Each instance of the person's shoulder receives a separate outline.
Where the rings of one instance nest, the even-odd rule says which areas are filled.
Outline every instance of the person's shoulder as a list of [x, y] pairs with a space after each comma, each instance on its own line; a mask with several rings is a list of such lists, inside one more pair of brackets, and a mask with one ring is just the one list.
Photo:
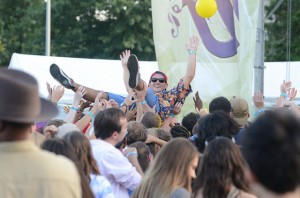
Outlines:
[[239, 198], [257, 198], [255, 195], [248, 193], [244, 191], [240, 191]]
[[50, 175], [55, 172], [57, 174], [53, 174], [57, 177], [65, 178], [66, 175], [74, 178], [77, 174], [78, 176], [78, 172], [73, 162], [69, 159], [63, 156], [59, 155], [46, 151], [40, 150], [38, 153], [38, 158], [35, 162], [37, 166], [41, 168], [45, 172], [49, 173]]
[[191, 196], [189, 192], [184, 188], [178, 188], [176, 189], [171, 193], [170, 198], [190, 198]]

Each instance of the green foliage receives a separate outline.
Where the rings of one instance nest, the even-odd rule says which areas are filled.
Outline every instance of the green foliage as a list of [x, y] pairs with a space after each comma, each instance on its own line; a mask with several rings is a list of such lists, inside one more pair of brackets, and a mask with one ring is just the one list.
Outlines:
[[[265, 27], [267, 31], [267, 39], [265, 45], [265, 53], [266, 61], [286, 61], [287, 59], [287, 16], [288, 18], [287, 11], [287, 2], [289, 1], [284, 1], [277, 11], [275, 13], [275, 18], [276, 18], [275, 22], [270, 23], [266, 23]], [[300, 37], [297, 35], [300, 35], [300, 1], [292, 1], [292, 16], [291, 47], [291, 61], [300, 61]], [[279, 0], [271, 0], [270, 6], [266, 8], [266, 14], [268, 14], [274, 7]]]
[[[51, 56], [58, 56], [90, 58], [118, 59], [121, 52], [125, 49], [131, 49], [133, 53], [137, 54], [141, 60], [155, 60], [152, 25], [151, 6], [151, 0], [104, 0], [100, 1], [92, 0], [81, 1], [75, 0], [52, 0], [51, 21]], [[27, 54], [32, 54], [43, 55], [45, 51], [45, 23], [46, 5], [43, 0], [1, 0], [0, 7], [0, 65], [8, 65], [13, 52]]]
[[44, 44], [42, 41], [44, 38], [44, 25], [43, 25], [45, 18], [42, 13], [43, 13], [43, 6], [44, 2], [40, 0], [1, 0], [0, 7], [0, 65], [7, 66], [11, 57], [12, 53], [16, 52], [18, 53], [39, 54], [43, 54], [40, 52], [44, 51]]

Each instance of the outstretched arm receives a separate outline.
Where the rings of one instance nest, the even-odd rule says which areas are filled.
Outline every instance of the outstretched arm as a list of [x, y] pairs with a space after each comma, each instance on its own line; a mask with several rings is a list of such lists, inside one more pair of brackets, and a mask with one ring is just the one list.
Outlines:
[[123, 69], [123, 78], [124, 84], [128, 93], [132, 90], [129, 86], [128, 84], [129, 78], [129, 74], [128, 70], [127, 65], [128, 60], [131, 53], [130, 54], [130, 50], [125, 50], [120, 56], [121, 61]]
[[185, 76], [183, 77], [184, 87], [187, 88], [189, 87], [189, 85], [193, 79], [195, 75], [196, 63], [196, 53], [198, 48], [199, 42], [199, 41], [198, 37], [194, 36], [192, 36], [189, 40], [189, 41], [186, 45], [186, 50], [188, 51], [189, 55], [187, 68]]

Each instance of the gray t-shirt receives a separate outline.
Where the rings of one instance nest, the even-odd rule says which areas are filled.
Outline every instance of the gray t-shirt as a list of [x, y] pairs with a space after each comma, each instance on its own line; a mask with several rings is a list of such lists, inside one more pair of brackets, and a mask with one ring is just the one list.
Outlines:
[[190, 198], [191, 196], [189, 192], [184, 188], [178, 188], [174, 190], [170, 196], [170, 198]]

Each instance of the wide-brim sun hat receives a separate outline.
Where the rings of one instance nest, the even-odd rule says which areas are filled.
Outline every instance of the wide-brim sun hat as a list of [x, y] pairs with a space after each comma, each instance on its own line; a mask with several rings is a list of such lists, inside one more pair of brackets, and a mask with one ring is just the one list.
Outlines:
[[40, 97], [38, 91], [38, 84], [36, 79], [32, 76], [22, 71], [4, 68], [0, 68], [0, 73], [0, 120], [7, 121], [22, 123], [33, 123], [37, 121], [45, 121], [50, 119], [57, 115], [58, 111], [57, 107], [49, 101]]

